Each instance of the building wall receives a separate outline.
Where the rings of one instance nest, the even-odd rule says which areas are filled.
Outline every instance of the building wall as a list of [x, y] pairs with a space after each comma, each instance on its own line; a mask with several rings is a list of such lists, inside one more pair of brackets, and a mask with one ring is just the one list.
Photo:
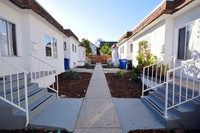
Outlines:
[[148, 41], [149, 44], [150, 42], [150, 49], [152, 54], [157, 56], [157, 57], [162, 59], [164, 55], [163, 50], [163, 48], [165, 44], [165, 21], [161, 21], [152, 27], [141, 34], [135, 37], [130, 38], [128, 42], [129, 46], [131, 44], [133, 44], [133, 49], [132, 60], [132, 64], [135, 66], [137, 66], [137, 60], [136, 58], [138, 54], [139, 46], [139, 42], [144, 41], [144, 40]]
[[[122, 42], [122, 43], [118, 45], [118, 58], [121, 59], [127, 59], [127, 54], [128, 56], [127, 50], [128, 46], [127, 48], [127, 41], [126, 41]], [[125, 52], [121, 53], [121, 49], [125, 49], [124, 50], [124, 51]], [[123, 50], [122, 50], [122, 51], [123, 51]]]
[[119, 62], [118, 57], [118, 47], [115, 47], [112, 51], [112, 63], [118, 63]]
[[90, 45], [92, 52], [93, 55], [97, 55], [97, 48], [98, 47], [94, 46], [94, 44], [90, 43]]
[[[69, 40], [67, 46], [69, 46], [70, 56], [70, 68], [73, 68], [77, 66], [79, 60], [79, 56], [78, 51], [79, 43], [76, 39], [71, 36], [70, 38], [69, 36]], [[72, 45], [73, 43], [75, 47], [76, 45], [76, 52], [74, 51], [72, 51], [72, 47], [73, 49]]]
[[[189, 24], [193, 23], [195, 27], [193, 30], [194, 31], [194, 35], [191, 38], [194, 44], [193, 47], [194, 51], [198, 53], [193, 55], [196, 55], [191, 59], [190, 60], [196, 59], [200, 59], [200, 4], [197, 5], [191, 9], [175, 14], [174, 13], [173, 20], [174, 18], [173, 36], [173, 42], [171, 46], [173, 50], [172, 51], [174, 56], [175, 54], [177, 58], [178, 56], [178, 32], [180, 28], [184, 27]], [[177, 59], [176, 64], [176, 66], [180, 66], [187, 63], [187, 61], [185, 60]], [[183, 78], [184, 78], [188, 77], [186, 76], [188, 72], [187, 73], [184, 69], [182, 74]], [[180, 76], [180, 75], [178, 70], [176, 73], [177, 78], [178, 77]], [[199, 75], [197, 76], [200, 80], [200, 72]], [[189, 78], [193, 78], [193, 76], [189, 76]]]
[[85, 65], [85, 60], [86, 62], [85, 55], [85, 47], [79, 46], [78, 49], [78, 64], [76, 65], [81, 66]]
[[[24, 9], [24, 10], [19, 8], [12, 3], [8, 1], [4, 1], [0, 2], [0, 18], [15, 24], [16, 26], [16, 30], [17, 46], [18, 56], [12, 57], [2, 57], [7, 61], [11, 62], [17, 66], [23, 68], [28, 71], [30, 71], [31, 65], [30, 59], [30, 55], [31, 55], [35, 56], [48, 63], [57, 68], [58, 72], [60, 73], [64, 71], [63, 50], [63, 40], [64, 34], [63, 34], [52, 25], [50, 24], [43, 18], [34, 12], [30, 10]], [[50, 58], [46, 57], [45, 46], [44, 38], [45, 34], [49, 35], [56, 38], [57, 40], [57, 46], [58, 58]]]
[[[60, 73], [64, 71], [64, 62], [63, 45], [64, 40], [63, 36], [64, 36], [62, 33], [52, 26], [47, 22], [41, 19], [38, 19], [39, 16], [30, 15], [30, 32], [31, 36], [30, 39], [31, 51], [32, 55], [33, 55], [39, 58], [48, 63], [56, 68], [57, 68], [58, 72]], [[46, 56], [45, 43], [45, 35], [47, 35], [56, 39], [57, 39], [57, 58], [52, 57], [48, 57]], [[59, 64], [61, 65], [58, 65]]]
[[[182, 13], [179, 15], [174, 17], [174, 24], [173, 33], [174, 37], [173, 42], [172, 48], [173, 46], [173, 54], [177, 56], [178, 52], [178, 30], [186, 25], [187, 25], [192, 22], [196, 23], [194, 22], [196, 21], [197, 23], [197, 19], [200, 19], [200, 5], [197, 5], [197, 6], [193, 8], [186, 12]], [[195, 45], [196, 45], [195, 47], [197, 51], [200, 51], [198, 45], [199, 47], [200, 38], [197, 34], [193, 39], [195, 40]], [[178, 62], [181, 62], [181, 60], [178, 60]], [[200, 29], [196, 29], [198, 28], [195, 29], [200, 31]], [[198, 31], [194, 31], [197, 33], [198, 33]]]

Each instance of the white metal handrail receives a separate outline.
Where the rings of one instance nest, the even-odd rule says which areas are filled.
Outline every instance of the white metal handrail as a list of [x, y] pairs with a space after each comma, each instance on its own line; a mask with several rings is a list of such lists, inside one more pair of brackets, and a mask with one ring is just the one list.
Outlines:
[[[157, 87], [158, 87], [165, 84], [166, 82], [166, 74], [168, 69], [176, 68], [175, 67], [175, 63], [176, 59], [175, 56], [170, 56], [172, 57], [169, 57], [165, 60], [161, 61], [157, 61], [157, 63], [153, 64], [150, 65], [143, 68], [143, 76], [142, 93], [142, 98], [144, 95], [144, 93], [148, 91], [157, 89]], [[145, 89], [145, 85], [146, 83], [146, 87]]]
[[[1, 69], [0, 74], [1, 80], [0, 87], [1, 85], [3, 95], [0, 95], [0, 99], [5, 102], [15, 107], [20, 110], [21, 110], [26, 113], [26, 127], [29, 123], [29, 117], [28, 100], [28, 95], [27, 90], [28, 86], [27, 83], [28, 79], [27, 74], [28, 76], [29, 72], [25, 70], [24, 69], [17, 66], [16, 65], [9, 62], [1, 58], [0, 59], [0, 65]], [[20, 90], [20, 80], [22, 80], [23, 78], [24, 89], [25, 101], [25, 105], [22, 105], [20, 96], [21, 98], [22, 93]], [[14, 94], [13, 89], [13, 87], [15, 87], [17, 88], [16, 92], [18, 93], [16, 94]], [[15, 86], [14, 84], [15, 81]]]
[[[46, 87], [53, 91], [57, 93], [57, 98], [59, 94], [59, 91], [58, 76], [56, 68], [50, 64], [32, 55], [30, 55], [31, 59], [31, 78], [32, 82], [34, 80], [38, 80], [39, 85], [43, 85], [41, 86]], [[55, 76], [56, 88], [53, 82], [53, 85], [52, 83], [50, 75], [51, 77], [51, 75]], [[41, 79], [42, 78], [44, 79]]]
[[[200, 96], [200, 81], [196, 79], [199, 75], [200, 77], [200, 58], [199, 60], [191, 61], [190, 61], [183, 65], [167, 71], [166, 83], [165, 104], [165, 109], [164, 114], [165, 118], [168, 118], [168, 110], [176, 107], [180, 105], [195, 99], [196, 98]], [[172, 88], [171, 92], [172, 94], [171, 98], [172, 100], [172, 104], [168, 104], [169, 96], [169, 84], [171, 83], [173, 87]], [[177, 73], [179, 73], [179, 77], [175, 77], [176, 72]], [[178, 84], [179, 85], [177, 89], [175, 85], [176, 84]], [[171, 76], [172, 75], [174, 76]]]

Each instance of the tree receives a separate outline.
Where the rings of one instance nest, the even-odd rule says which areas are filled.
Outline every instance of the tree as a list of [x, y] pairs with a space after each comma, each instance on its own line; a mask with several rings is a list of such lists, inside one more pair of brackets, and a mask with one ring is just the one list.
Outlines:
[[86, 56], [92, 53], [91, 46], [90, 48], [90, 43], [88, 39], [83, 38], [82, 40], [82, 44], [85, 46], [86, 50]]
[[109, 43], [105, 43], [100, 50], [100, 52], [107, 55], [111, 55], [110, 47]]

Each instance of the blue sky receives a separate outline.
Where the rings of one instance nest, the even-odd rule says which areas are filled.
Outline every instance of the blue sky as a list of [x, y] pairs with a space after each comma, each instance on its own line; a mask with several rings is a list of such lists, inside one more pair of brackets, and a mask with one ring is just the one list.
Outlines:
[[106, 41], [116, 41], [127, 31], [133, 30], [133, 28], [137, 25], [154, 9], [164, 0], [37, 0], [43, 7], [66, 29], [71, 29], [75, 33], [81, 42], [81, 38], [85, 38], [89, 40], [94, 43], [97, 39], [101, 38]]

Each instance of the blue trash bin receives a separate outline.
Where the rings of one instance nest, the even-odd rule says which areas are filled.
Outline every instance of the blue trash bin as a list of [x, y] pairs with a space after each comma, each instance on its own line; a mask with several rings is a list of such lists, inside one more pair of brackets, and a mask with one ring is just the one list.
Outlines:
[[70, 59], [66, 58], [64, 60], [64, 64], [65, 70], [69, 70], [70, 69], [69, 65]]
[[121, 69], [126, 69], [127, 63], [127, 59], [119, 59], [119, 65]]

